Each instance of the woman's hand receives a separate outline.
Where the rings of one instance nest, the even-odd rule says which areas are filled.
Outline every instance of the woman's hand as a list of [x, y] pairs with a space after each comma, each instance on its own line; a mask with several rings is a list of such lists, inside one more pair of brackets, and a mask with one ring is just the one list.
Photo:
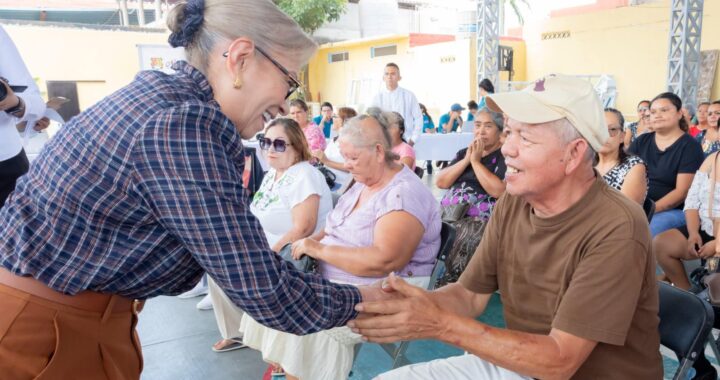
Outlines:
[[698, 256], [701, 247], [703, 246], [701, 236], [696, 232], [693, 233], [689, 233], [688, 240], [688, 252], [694, 256]]
[[312, 156], [317, 159], [322, 163], [324, 163], [326, 158], [326, 157], [323, 150], [313, 150], [311, 153]]
[[472, 142], [473, 150], [472, 154], [470, 158], [471, 163], [476, 164], [480, 164], [481, 162], [482, 156], [484, 149], [484, 143], [481, 139], [477, 139]]
[[305, 238], [292, 243], [292, 257], [298, 261], [303, 255], [307, 255], [314, 258], [318, 258], [317, 256], [323, 245], [317, 241], [311, 238]]
[[701, 248], [698, 253], [698, 256], [702, 258], [706, 258], [714, 256], [716, 253], [716, 247], [715, 240], [711, 240], [701, 247]]

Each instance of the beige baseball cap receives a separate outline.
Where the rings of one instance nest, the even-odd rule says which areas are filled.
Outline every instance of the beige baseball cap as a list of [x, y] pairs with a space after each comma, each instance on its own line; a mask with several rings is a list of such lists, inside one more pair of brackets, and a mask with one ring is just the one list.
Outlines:
[[539, 79], [521, 91], [489, 94], [486, 100], [488, 107], [497, 112], [503, 112], [510, 118], [527, 124], [540, 124], [566, 118], [597, 152], [607, 142], [609, 136], [604, 116], [604, 109], [593, 87], [589, 81], [576, 77], [559, 74], [551, 74], [543, 78]]

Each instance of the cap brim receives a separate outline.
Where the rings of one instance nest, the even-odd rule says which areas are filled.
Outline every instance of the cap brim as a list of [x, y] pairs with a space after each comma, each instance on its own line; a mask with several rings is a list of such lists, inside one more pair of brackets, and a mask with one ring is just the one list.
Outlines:
[[512, 92], [489, 94], [486, 98], [486, 104], [492, 111], [505, 113], [510, 118], [524, 123], [533, 124], [544, 123], [561, 119], [566, 116], [543, 103], [527, 92], [518, 91]]

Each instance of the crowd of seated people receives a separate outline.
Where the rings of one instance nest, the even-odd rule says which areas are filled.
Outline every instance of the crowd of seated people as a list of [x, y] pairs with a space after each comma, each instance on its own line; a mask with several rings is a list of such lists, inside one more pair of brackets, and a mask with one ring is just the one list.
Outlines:
[[[505, 191], [506, 164], [501, 148], [505, 139], [507, 116], [484, 107], [473, 113], [473, 143], [459, 151], [449, 165], [437, 174], [435, 180], [438, 188], [447, 190], [439, 203], [413, 172], [416, 161], [414, 148], [403, 140], [405, 120], [397, 113], [371, 107], [360, 117], [352, 108], [341, 107], [334, 116], [331, 106], [324, 104], [319, 119], [321, 126], [332, 120], [328, 139], [321, 135], [320, 127], [308, 119], [308, 106], [300, 100], [291, 102], [290, 119], [279, 119], [269, 125], [260, 144], [273, 160], [269, 160], [271, 168], [253, 202], [253, 211], [263, 225], [272, 248], [277, 251], [286, 243], [292, 242], [294, 256], [308, 255], [318, 261], [318, 274], [333, 282], [366, 285], [395, 272], [412, 284], [426, 288], [438, 249], [441, 218], [455, 226], [456, 239], [446, 261], [448, 271], [438, 280], [438, 286], [450, 284], [459, 279], [479, 246], [496, 203]], [[718, 132], [720, 100], [698, 110], [697, 136], [692, 138], [680, 98], [671, 93], [662, 93], [651, 100], [638, 103], [638, 122], [626, 123], [621, 111], [606, 107], [604, 114], [609, 139], [596, 151], [595, 171], [606, 183], [640, 206], [650, 200], [654, 202], [655, 213], [650, 222], [654, 253], [666, 280], [683, 289], [691, 288], [681, 261], [720, 255], [714, 244], [713, 220], [719, 211], [720, 189], [714, 191], [713, 181], [720, 148]], [[284, 373], [288, 379], [346, 379], [353, 365], [353, 347], [362, 341], [345, 327], [304, 336], [296, 336], [262, 326], [237, 308], [211, 282], [211, 293], [223, 339], [213, 347], [219, 350], [228, 345], [247, 345], [260, 351], [275, 373]], [[333, 210], [327, 187], [321, 174], [307, 162], [312, 157], [335, 172], [340, 182], [349, 184]], [[287, 187], [285, 198], [271, 191], [282, 189], [283, 170], [290, 172], [292, 167], [304, 167], [303, 191]], [[440, 123], [449, 131], [462, 125], [461, 106], [455, 105]], [[421, 106], [426, 125], [422, 133], [436, 133], [430, 114]], [[277, 210], [257, 209], [264, 200], [281, 199]], [[297, 156], [299, 161], [278, 160], [280, 149]], [[308, 155], [299, 154], [293, 148], [308, 146]], [[291, 136], [289, 129], [303, 132]], [[707, 198], [713, 192], [715, 200]], [[303, 142], [293, 141], [300, 136]]]

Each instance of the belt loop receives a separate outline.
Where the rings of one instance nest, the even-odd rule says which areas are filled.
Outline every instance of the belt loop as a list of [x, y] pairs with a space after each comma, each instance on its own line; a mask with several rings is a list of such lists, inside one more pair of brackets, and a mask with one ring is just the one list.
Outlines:
[[116, 300], [118, 296], [116, 295], [112, 295], [104, 312], [101, 321], [102, 324], [104, 324], [113, 312]]

